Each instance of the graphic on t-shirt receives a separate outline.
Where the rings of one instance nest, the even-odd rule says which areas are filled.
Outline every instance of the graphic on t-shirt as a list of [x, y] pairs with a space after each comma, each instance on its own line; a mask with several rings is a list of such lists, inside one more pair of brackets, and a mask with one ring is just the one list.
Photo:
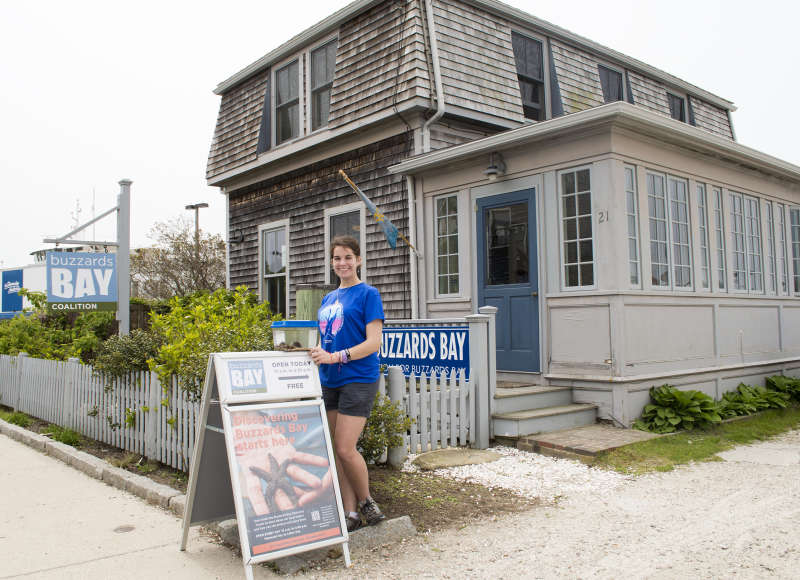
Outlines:
[[341, 303], [337, 301], [321, 309], [319, 315], [320, 319], [319, 320], [320, 330], [323, 337], [329, 336], [332, 337], [336, 336], [343, 324], [343, 311]]

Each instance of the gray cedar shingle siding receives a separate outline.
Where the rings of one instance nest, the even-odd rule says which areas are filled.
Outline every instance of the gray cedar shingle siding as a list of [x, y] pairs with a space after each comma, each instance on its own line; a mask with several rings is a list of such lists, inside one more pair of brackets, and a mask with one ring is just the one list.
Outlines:
[[[667, 87], [661, 83], [645, 77], [633, 71], [629, 71], [630, 84], [636, 105], [670, 117], [669, 103], [667, 99]], [[712, 133], [729, 139], [733, 138], [728, 116], [726, 111], [690, 95], [695, 125], [700, 128]]]
[[[323, 284], [328, 262], [324, 245], [324, 209], [358, 201], [358, 197], [338, 175], [338, 170], [342, 168], [404, 235], [408, 233], [407, 194], [405, 180], [402, 176], [389, 174], [386, 168], [408, 157], [413, 147], [411, 135], [402, 134], [331, 158], [229, 194], [229, 227], [231, 232], [240, 229], [246, 234], [243, 244], [232, 245], [230, 251], [231, 286], [246, 285], [257, 291], [258, 285], [258, 244], [257, 233], [259, 225], [288, 218], [290, 222], [289, 237], [290, 313], [294, 312], [294, 295], [297, 284]], [[395, 251], [390, 248], [380, 228], [371, 217], [367, 217], [366, 248], [361, 250], [367, 262], [368, 282], [376, 286], [382, 294], [387, 319], [410, 318], [410, 268], [407, 249], [401, 239]]]
[[568, 114], [605, 104], [598, 70], [598, 61], [591, 55], [563, 44], [555, 40], [551, 41], [553, 59], [561, 93], [563, 112]]
[[341, 26], [337, 51], [336, 72], [332, 89], [329, 127], [334, 128], [384, 110], [408, 100], [419, 97], [427, 100], [431, 98], [430, 80], [426, 59], [422, 19], [418, 3], [414, 0], [383, 3]]
[[217, 123], [208, 158], [206, 177], [210, 178], [255, 159], [264, 102], [264, 97], [270, 70], [265, 70], [248, 79], [222, 96]]
[[511, 31], [508, 23], [490, 14], [461, 3], [433, 1], [443, 86], [446, 104], [463, 107], [518, 122], [524, 121], [511, 39]]
[[692, 96], [691, 101], [694, 115], [695, 125], [710, 132], [729, 139], [733, 139], [728, 115], [726, 111], [714, 106]]

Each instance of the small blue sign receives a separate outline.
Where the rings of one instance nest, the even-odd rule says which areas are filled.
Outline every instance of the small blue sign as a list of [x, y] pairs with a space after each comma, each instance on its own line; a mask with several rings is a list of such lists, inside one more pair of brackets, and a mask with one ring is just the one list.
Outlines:
[[405, 375], [450, 375], [453, 370], [464, 369], [467, 377], [469, 376], [469, 332], [467, 327], [420, 327], [408, 328], [384, 327], [379, 358], [382, 365], [401, 367]]
[[53, 308], [63, 310], [114, 310], [117, 300], [117, 280], [116, 255], [112, 253], [74, 253], [53, 251], [46, 254], [47, 302]]
[[266, 375], [262, 360], [246, 360], [231, 360], [227, 362], [232, 395], [238, 395], [262, 393], [267, 393]]
[[23, 269], [9, 270], [2, 272], [2, 299], [0, 311], [5, 312], [20, 312], [23, 308], [23, 298], [18, 293], [23, 286]]

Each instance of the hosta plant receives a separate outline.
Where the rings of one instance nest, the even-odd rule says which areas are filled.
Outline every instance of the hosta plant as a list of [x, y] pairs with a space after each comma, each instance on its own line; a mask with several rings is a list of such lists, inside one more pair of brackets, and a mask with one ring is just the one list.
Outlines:
[[788, 394], [793, 401], [800, 402], [800, 379], [778, 375], [777, 375], [766, 378], [766, 385], [768, 389], [779, 392]]
[[790, 400], [790, 394], [761, 387], [755, 387], [741, 383], [736, 390], [724, 393], [719, 405], [721, 415], [726, 418], [737, 416], [747, 415], [770, 408], [785, 408]]
[[651, 387], [650, 392], [651, 403], [645, 406], [641, 417], [633, 423], [633, 427], [642, 430], [658, 433], [670, 433], [679, 430], [690, 430], [696, 428], [705, 428], [721, 421], [716, 402], [709, 396], [699, 391], [693, 390], [682, 391], [673, 386], [666, 384], [659, 387]]

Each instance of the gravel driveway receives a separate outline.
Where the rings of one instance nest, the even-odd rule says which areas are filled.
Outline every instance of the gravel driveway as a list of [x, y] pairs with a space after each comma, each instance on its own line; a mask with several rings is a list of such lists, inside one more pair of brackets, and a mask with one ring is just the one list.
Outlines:
[[345, 570], [340, 560], [330, 561], [305, 574], [322, 578], [658, 578], [800, 578], [800, 551], [798, 547], [800, 508], [800, 431], [794, 431], [775, 439], [724, 453], [725, 461], [696, 464], [670, 472], [630, 478], [590, 469], [572, 461], [517, 455], [493, 474], [474, 468], [473, 479], [516, 481], [524, 494], [525, 480], [544, 497], [557, 496], [548, 505], [510, 516], [484, 521], [462, 529], [422, 535], [402, 544], [355, 556], [353, 569]]

